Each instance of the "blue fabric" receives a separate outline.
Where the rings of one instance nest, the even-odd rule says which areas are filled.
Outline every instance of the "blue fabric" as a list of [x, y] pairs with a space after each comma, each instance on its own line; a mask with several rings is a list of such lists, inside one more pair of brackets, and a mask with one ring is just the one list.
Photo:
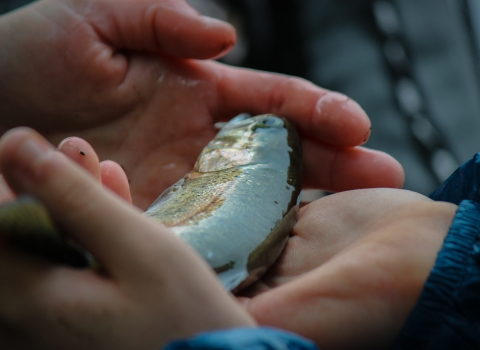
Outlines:
[[202, 349], [221, 350], [246, 350], [316, 350], [317, 348], [312, 342], [301, 337], [287, 332], [265, 327], [257, 327], [253, 328], [237, 328], [204, 333], [198, 335], [190, 339], [176, 341], [169, 344], [163, 350], [186, 350], [193, 349], [198, 350]]
[[480, 154], [476, 154], [474, 158], [463, 165], [456, 171], [435, 191], [429, 197], [433, 199], [450, 202], [459, 205], [458, 209], [444, 243], [417, 303], [410, 315], [394, 345], [393, 349], [480, 349], [480, 190]]
[[469, 199], [480, 203], [480, 153], [477, 153], [473, 158], [462, 165], [429, 196], [432, 199], [438, 201], [445, 201], [459, 205], [462, 200]]

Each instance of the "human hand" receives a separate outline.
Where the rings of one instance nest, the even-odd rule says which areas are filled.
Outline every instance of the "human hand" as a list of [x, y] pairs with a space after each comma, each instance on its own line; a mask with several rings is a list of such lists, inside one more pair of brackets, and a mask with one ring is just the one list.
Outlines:
[[[235, 43], [235, 30], [228, 24], [212, 18], [201, 16], [183, 0], [93, 0], [42, 0], [3, 16], [0, 21], [2, 50], [0, 94], [2, 111], [8, 112], [1, 122], [6, 126], [30, 125], [43, 131], [53, 130], [84, 128], [105, 123], [134, 108], [149, 92], [151, 81], [143, 83], [136, 69], [137, 59], [130, 60], [133, 52], [181, 58], [209, 58], [225, 54]], [[141, 71], [148, 75], [148, 67], [142, 67]]]
[[433, 201], [419, 194], [403, 190], [383, 189], [373, 189], [345, 192], [325, 197], [310, 204], [300, 210], [299, 219], [280, 259], [264, 277], [242, 295], [246, 309], [260, 324], [281, 328], [298, 333], [315, 341], [321, 349], [389, 349], [417, 300], [447, 233], [457, 207], [452, 204]]
[[[208, 329], [253, 325], [252, 320], [221, 287], [211, 271], [199, 257], [161, 226], [144, 217], [128, 203], [122, 193], [129, 185], [121, 175], [121, 169], [110, 165], [113, 182], [92, 156], [85, 163], [80, 152], [80, 160], [90, 173], [97, 174], [92, 177], [48, 144], [36, 133], [24, 129], [10, 132], [0, 141], [0, 167], [9, 185], [17, 194], [26, 193], [33, 195], [47, 207], [59, 228], [93, 254], [102, 267], [102, 271], [73, 269], [48, 263], [25, 254], [0, 241], [0, 349], [157, 349], [176, 338], [183, 338]], [[66, 153], [74, 156], [81, 151], [90, 155], [94, 151], [85, 144], [75, 153], [79, 139], [66, 141], [62, 147]], [[100, 176], [119, 196], [101, 188], [98, 181]]]
[[[77, 137], [69, 137], [61, 141], [56, 149], [69, 158], [86, 171], [105, 187], [110, 190], [131, 205], [132, 203], [131, 195], [127, 176], [119, 164], [111, 160], [107, 160], [100, 162], [98, 156], [89, 143], [82, 139]], [[4, 177], [0, 174], [0, 205], [14, 200], [16, 196], [9, 187], [5, 181]]]
[[[372, 186], [399, 187], [403, 182], [403, 173], [399, 164], [386, 154], [353, 147], [365, 142], [370, 132], [370, 122], [359, 106], [345, 96], [327, 91], [300, 79], [229, 67], [216, 62], [173, 59], [165, 56], [206, 58], [223, 52], [220, 43], [233, 43], [234, 35], [230, 27], [217, 23], [208, 25], [187, 8], [183, 1], [149, 0], [136, 1], [88, 0], [68, 1], [44, 0], [2, 18], [0, 24], [8, 35], [1, 44], [7, 54], [0, 75], [0, 114], [10, 118], [2, 120], [3, 132], [17, 125], [28, 125], [40, 131], [54, 144], [72, 133], [87, 140], [98, 152], [100, 159], [112, 159], [124, 167], [129, 179], [134, 203], [143, 210], [166, 188], [190, 171], [200, 151], [216, 133], [214, 122], [228, 119], [243, 111], [254, 114], [273, 113], [287, 117], [297, 124], [304, 140], [305, 186], [336, 191]], [[172, 29], [171, 21], [185, 24], [180, 31]], [[202, 46], [211, 41], [213, 46]]]

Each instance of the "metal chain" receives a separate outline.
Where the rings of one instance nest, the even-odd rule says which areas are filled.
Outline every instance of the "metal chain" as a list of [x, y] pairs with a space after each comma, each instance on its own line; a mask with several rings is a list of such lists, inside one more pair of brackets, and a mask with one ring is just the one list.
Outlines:
[[383, 39], [383, 53], [391, 69], [395, 81], [394, 94], [401, 111], [408, 121], [409, 129], [425, 159], [431, 172], [440, 184], [458, 167], [459, 162], [449, 149], [441, 132], [432, 119], [427, 104], [413, 75], [406, 45], [402, 33], [402, 26], [397, 8], [392, 1], [383, 0], [373, 2], [373, 12], [377, 27]]

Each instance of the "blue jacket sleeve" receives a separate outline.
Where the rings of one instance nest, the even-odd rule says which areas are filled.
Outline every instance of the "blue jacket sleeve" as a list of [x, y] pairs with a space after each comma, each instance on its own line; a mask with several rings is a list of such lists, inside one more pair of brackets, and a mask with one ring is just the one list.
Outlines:
[[215, 331], [200, 334], [190, 339], [176, 341], [169, 344], [163, 350], [317, 350], [316, 346], [310, 341], [297, 335], [288, 332], [266, 327], [239, 328]]
[[468, 199], [480, 203], [480, 153], [477, 153], [473, 158], [461, 166], [441, 185], [433, 192], [428, 196], [432, 199], [438, 201], [445, 201], [459, 205], [464, 200]]
[[463, 165], [448, 178], [430, 197], [435, 200], [447, 201], [459, 205], [448, 234], [418, 301], [408, 318], [401, 332], [394, 345], [393, 349], [480, 349], [480, 193], [479, 189], [480, 181], [480, 154], [477, 154], [473, 159]]

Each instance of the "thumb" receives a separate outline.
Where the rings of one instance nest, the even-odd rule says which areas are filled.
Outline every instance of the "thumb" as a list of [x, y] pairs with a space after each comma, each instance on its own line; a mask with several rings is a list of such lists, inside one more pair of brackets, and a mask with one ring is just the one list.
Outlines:
[[52, 146], [37, 133], [27, 128], [19, 128], [7, 132], [0, 141], [0, 168], [8, 184], [17, 194], [26, 193], [33, 195], [45, 205], [57, 225], [66, 231], [68, 235], [90, 252], [107, 273], [116, 277], [128, 277], [141, 271], [146, 271], [143, 260], [137, 257], [151, 255], [151, 251], [156, 249], [155, 256], [162, 256], [164, 247], [177, 252], [186, 250], [180, 242], [164, 228], [140, 215], [138, 211], [109, 191], [104, 189], [96, 179]]
[[163, 53], [173, 57], [205, 59], [219, 56], [224, 54], [232, 48], [235, 42], [235, 30], [231, 25], [219, 20], [203, 16], [187, 4], [185, 0], [124, 0], [120, 1], [106, 0], [98, 1], [72, 1], [75, 11], [83, 16], [99, 33], [106, 42], [117, 48], [130, 50], [159, 53]]

